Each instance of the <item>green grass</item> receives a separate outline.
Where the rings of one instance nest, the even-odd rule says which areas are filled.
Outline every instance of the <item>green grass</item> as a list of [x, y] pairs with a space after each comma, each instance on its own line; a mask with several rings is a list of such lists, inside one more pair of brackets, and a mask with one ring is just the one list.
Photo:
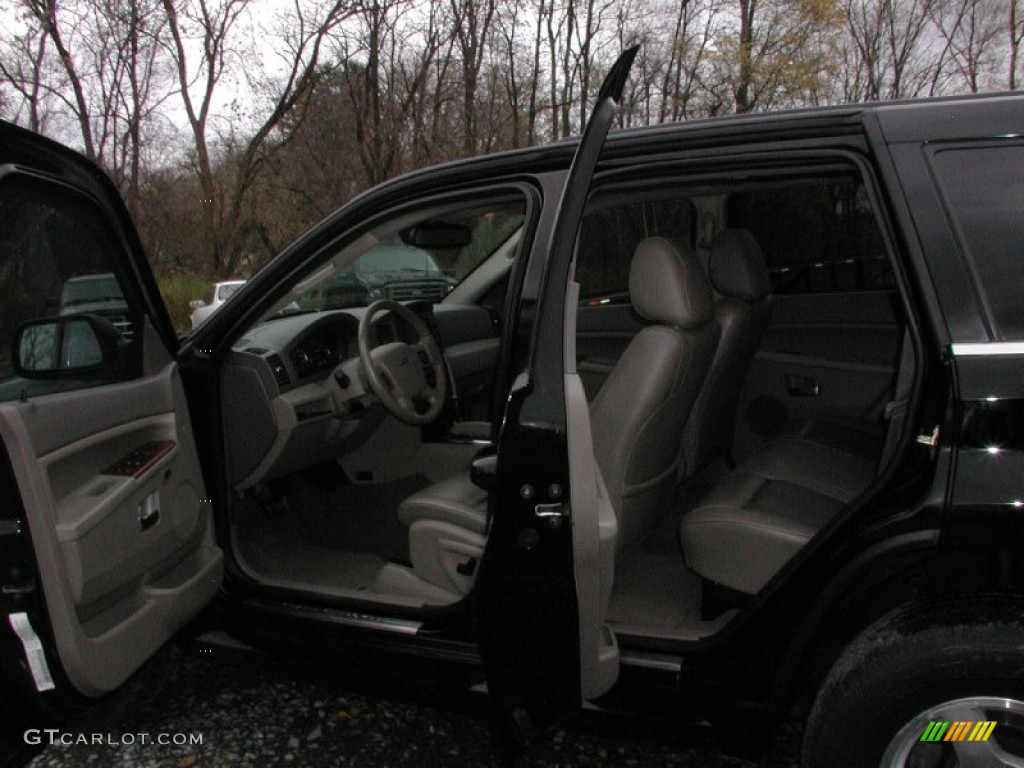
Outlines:
[[189, 302], [203, 297], [211, 281], [202, 276], [168, 272], [157, 276], [157, 283], [176, 331], [180, 333], [191, 331], [189, 317], [192, 311], [189, 306]]

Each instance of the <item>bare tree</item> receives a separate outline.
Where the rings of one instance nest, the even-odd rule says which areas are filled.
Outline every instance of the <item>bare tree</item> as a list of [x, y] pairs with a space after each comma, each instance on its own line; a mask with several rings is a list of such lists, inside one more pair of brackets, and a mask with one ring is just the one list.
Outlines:
[[48, 92], [43, 83], [46, 76], [47, 43], [48, 37], [40, 27], [33, 26], [5, 41], [4, 49], [0, 53], [0, 72], [6, 82], [20, 97], [18, 109], [24, 109], [27, 114], [27, 125], [32, 131], [40, 132], [44, 131], [45, 110], [44, 99]]
[[1020, 4], [1021, 0], [1008, 0], [1007, 28], [1008, 36], [1008, 71], [1007, 88], [1014, 91], [1017, 87], [1017, 75], [1019, 66], [1021, 45], [1024, 40], [1024, 14], [1021, 10]]
[[23, 7], [52, 44], [72, 95], [70, 98], [62, 97], [77, 121], [86, 156], [95, 161], [99, 161], [93, 134], [93, 128], [80, 61], [73, 55], [65, 38], [76, 33], [75, 21], [68, 21], [70, 31], [65, 24], [65, 18], [59, 11], [57, 0], [21, 0]]
[[454, 36], [462, 61], [463, 107], [463, 128], [464, 150], [467, 156], [478, 152], [478, 120], [476, 107], [477, 89], [496, 7], [496, 0], [449, 0]]
[[[270, 142], [271, 136], [304, 100], [321, 76], [321, 57], [326, 36], [353, 12], [346, 0], [330, 0], [325, 4], [308, 4], [295, 0], [289, 12], [280, 19], [281, 55], [284, 65], [284, 75], [275, 81], [263, 81], [263, 89], [270, 93], [267, 112], [257, 123], [249, 138], [236, 149], [232, 173], [220, 174], [220, 185], [211, 153], [210, 117], [216, 94], [225, 72], [239, 53], [234, 47], [234, 40], [250, 0], [162, 0], [172, 43], [169, 50], [177, 72], [179, 93], [191, 130], [196, 161], [195, 171], [202, 195], [201, 201], [209, 243], [211, 268], [216, 275], [228, 275], [236, 272], [242, 256], [243, 210], [245, 198], [269, 152], [278, 144]], [[196, 73], [190, 71], [189, 46], [198, 43], [203, 48]]]
[[[944, 43], [939, 62], [950, 62], [957, 78], [971, 93], [975, 93], [996, 79], [996, 65], [995, 54], [999, 36], [1001, 22], [998, 3], [994, 0], [943, 0], [935, 4], [930, 10], [932, 20]], [[933, 92], [941, 92], [945, 89], [942, 81], [943, 69], [942, 65], [934, 67]]]

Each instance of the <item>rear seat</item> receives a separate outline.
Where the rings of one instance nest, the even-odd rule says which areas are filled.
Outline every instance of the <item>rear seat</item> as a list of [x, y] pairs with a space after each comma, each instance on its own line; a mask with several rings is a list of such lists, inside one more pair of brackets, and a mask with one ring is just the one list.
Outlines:
[[[909, 334], [905, 333], [892, 401], [886, 409], [888, 426], [852, 419], [821, 417], [790, 425], [781, 437], [765, 444], [722, 478], [680, 522], [680, 538], [688, 567], [704, 578], [707, 592], [755, 594], [842, 509], [869, 486], [881, 466], [886, 464], [900, 432], [916, 366]], [[732, 252], [728, 254], [749, 273], [761, 259], [738, 259]], [[751, 237], [744, 232], [746, 251], [759, 251]], [[734, 369], [730, 376], [747, 375]]]
[[765, 445], [715, 485], [682, 520], [680, 534], [687, 565], [705, 579], [745, 594], [755, 594], [839, 511], [869, 485], [877, 471], [877, 461], [838, 447], [832, 447], [800, 437], [786, 437]]

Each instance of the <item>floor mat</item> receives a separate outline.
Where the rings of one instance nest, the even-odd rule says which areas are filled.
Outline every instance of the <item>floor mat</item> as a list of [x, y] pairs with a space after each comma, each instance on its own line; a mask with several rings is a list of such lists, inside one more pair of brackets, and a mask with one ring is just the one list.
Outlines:
[[700, 624], [701, 579], [686, 568], [680, 555], [639, 551], [626, 558], [617, 565], [614, 586], [608, 618], [611, 623], [659, 629], [681, 630]]
[[366, 591], [370, 589], [385, 561], [373, 554], [345, 552], [319, 546], [308, 540], [295, 513], [288, 513], [270, 517], [258, 513], [249, 515], [244, 526], [236, 529], [236, 546], [245, 565], [261, 581], [281, 586], [329, 593], [333, 590], [347, 590]]
[[295, 511], [303, 538], [317, 547], [348, 552], [370, 553], [383, 560], [408, 558], [408, 530], [398, 522], [397, 509], [403, 499], [431, 484], [424, 475], [414, 475], [394, 482], [362, 485], [349, 485], [330, 490], [318, 486], [299, 476], [289, 479], [287, 492], [290, 508]]

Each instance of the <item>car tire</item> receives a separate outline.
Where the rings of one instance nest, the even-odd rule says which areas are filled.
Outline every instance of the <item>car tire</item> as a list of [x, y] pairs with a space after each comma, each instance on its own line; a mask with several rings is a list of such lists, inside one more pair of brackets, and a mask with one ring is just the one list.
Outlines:
[[[907, 629], [893, 623], [876, 627], [855, 640], [837, 660], [820, 691], [806, 725], [802, 768], [931, 768], [941, 766], [1016, 766], [1024, 757], [1024, 626], [1010, 621]], [[948, 737], [964, 737], [935, 742], [921, 742], [929, 722], [997, 722], [986, 742], [969, 740], [975, 728], [949, 726], [942, 732]]]

